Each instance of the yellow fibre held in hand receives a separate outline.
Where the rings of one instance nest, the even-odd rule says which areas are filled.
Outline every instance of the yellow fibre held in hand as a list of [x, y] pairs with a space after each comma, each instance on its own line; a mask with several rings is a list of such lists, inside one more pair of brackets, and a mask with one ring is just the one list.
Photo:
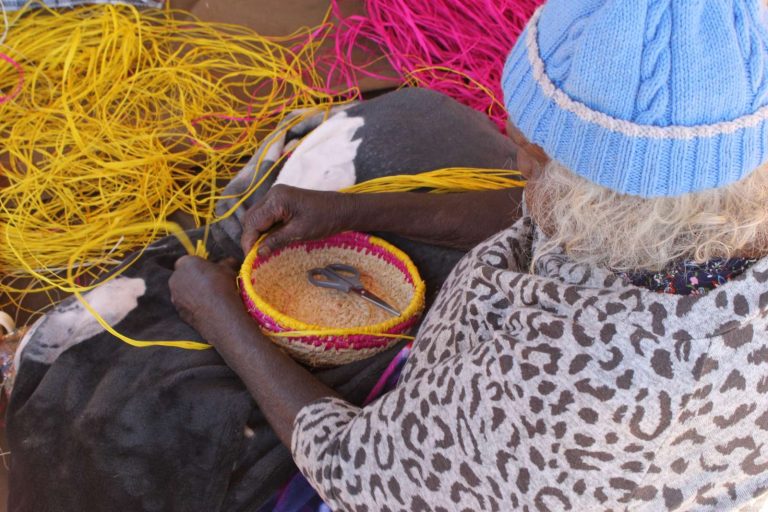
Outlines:
[[487, 169], [458, 167], [442, 169], [413, 175], [398, 175], [381, 177], [357, 184], [344, 189], [344, 193], [367, 193], [406, 192], [422, 189], [434, 193], [452, 193], [473, 191], [496, 190], [509, 188], [524, 187], [525, 181], [519, 178], [519, 171], [500, 169]]
[[[244, 27], [199, 21], [183, 11], [143, 10], [121, 5], [101, 5], [65, 10], [29, 9], [15, 13], [2, 51], [23, 71], [23, 83], [13, 62], [0, 59], [0, 96], [12, 94], [21, 82], [21, 89], [13, 98], [0, 103], [0, 188], [0, 308], [11, 304], [11, 295], [26, 292], [30, 277], [42, 284], [42, 290], [83, 291], [95, 275], [120, 261], [129, 252], [146, 246], [154, 239], [167, 233], [165, 221], [173, 211], [187, 212], [199, 226], [212, 219], [215, 195], [266, 135], [293, 109], [334, 104], [314, 66], [315, 54], [325, 31], [307, 28], [287, 38], [265, 38]], [[151, 226], [143, 231], [128, 228], [137, 225]]]

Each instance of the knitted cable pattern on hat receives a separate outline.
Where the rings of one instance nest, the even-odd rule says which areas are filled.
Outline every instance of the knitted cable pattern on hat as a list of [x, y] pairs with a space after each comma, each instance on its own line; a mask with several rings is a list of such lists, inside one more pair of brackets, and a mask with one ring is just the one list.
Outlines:
[[573, 19], [575, 20], [565, 29], [562, 40], [552, 48], [551, 55], [548, 59], [548, 74], [554, 84], [561, 85], [569, 73], [573, 55], [572, 49], [572, 45], [582, 34], [587, 25], [588, 15]]
[[724, 2], [653, 0], [551, 0], [536, 12], [510, 54], [504, 70], [502, 85], [510, 119], [531, 141], [543, 147], [550, 156], [588, 180], [621, 193], [650, 197], [672, 196], [725, 186], [746, 176], [768, 160], [768, 31], [763, 24], [765, 9], [760, 0]]
[[737, 33], [743, 56], [748, 74], [751, 91], [754, 96], [752, 107], [756, 108], [765, 103], [768, 92], [766, 85], [766, 61], [761, 57], [766, 51], [766, 44], [760, 40], [759, 33], [760, 28], [754, 21], [755, 15], [750, 16], [746, 11], [748, 7], [736, 1], [734, 7], [734, 26], [740, 28]]
[[647, 16], [645, 36], [640, 72], [640, 84], [637, 94], [634, 121], [640, 124], [652, 124], [662, 122], [662, 116], [669, 108], [669, 88], [668, 80], [671, 70], [671, 61], [670, 40], [672, 31], [671, 12], [669, 8], [670, 0], [656, 0], [650, 4]]

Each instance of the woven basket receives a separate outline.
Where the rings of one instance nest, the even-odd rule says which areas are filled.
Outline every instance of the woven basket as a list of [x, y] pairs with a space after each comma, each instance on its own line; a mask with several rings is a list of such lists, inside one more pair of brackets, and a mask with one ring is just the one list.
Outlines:
[[[335, 366], [367, 358], [385, 349], [405, 336], [417, 322], [424, 308], [425, 286], [416, 268], [406, 254], [384, 241], [366, 234], [347, 232], [319, 241], [294, 243], [263, 258], [258, 257], [256, 247], [247, 255], [240, 272], [240, 289], [246, 307], [267, 335], [294, 358], [308, 365], [319, 367]], [[315, 287], [307, 281], [306, 274], [309, 269], [324, 266], [332, 263], [350, 264], [360, 270], [363, 283], [368, 289], [401, 311], [400, 316], [395, 317], [351, 294]]]

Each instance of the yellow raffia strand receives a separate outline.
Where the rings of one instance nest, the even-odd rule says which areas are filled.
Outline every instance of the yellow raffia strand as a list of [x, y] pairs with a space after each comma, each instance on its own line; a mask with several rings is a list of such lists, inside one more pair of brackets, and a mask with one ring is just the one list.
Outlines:
[[[224, 184], [290, 110], [311, 107], [326, 109], [339, 100], [324, 90], [324, 81], [314, 67], [315, 55], [324, 38], [322, 27], [302, 29], [285, 38], [265, 38], [242, 26], [202, 22], [183, 12], [169, 10], [138, 10], [130, 6], [100, 5], [67, 10], [25, 9], [14, 14], [3, 50], [25, 70], [20, 95], [0, 105], [0, 187], [0, 309], [23, 310], [18, 297], [31, 290], [49, 295], [52, 304], [61, 292], [75, 294], [105, 329], [122, 341], [137, 346], [169, 346], [191, 349], [211, 348], [206, 344], [190, 341], [141, 341], [128, 338], [112, 329], [83, 298], [93, 281], [119, 264], [128, 253], [145, 248], [160, 236], [176, 234], [188, 253], [206, 257], [204, 240], [193, 245], [181, 228], [167, 220], [177, 210], [190, 215], [197, 226], [215, 222], [213, 207]], [[461, 170], [450, 170], [441, 177], [435, 173], [430, 185], [408, 176], [375, 180], [365, 191], [392, 191], [426, 187], [438, 191], [480, 190], [515, 186], [483, 171], [474, 178], [456, 176]], [[13, 91], [20, 79], [14, 67], [2, 61], [0, 65], [0, 95]], [[129, 268], [135, 257], [109, 276], [110, 280]], [[339, 97], [353, 97], [357, 91], [340, 91]], [[303, 120], [297, 116], [286, 129]], [[231, 215], [247, 194], [225, 216]]]
[[[30, 290], [52, 294], [58, 291], [79, 294], [89, 289], [86, 285], [132, 252], [169, 233], [168, 216], [177, 211], [190, 215], [197, 226], [213, 220], [213, 206], [221, 188], [265, 137], [293, 109], [312, 107], [325, 108], [338, 101], [326, 91], [313, 63], [324, 33], [321, 28], [305, 29], [285, 38], [265, 38], [242, 26], [202, 22], [185, 13], [169, 10], [139, 10], [129, 6], [102, 5], [57, 11], [47, 9], [23, 10], [14, 15], [3, 50], [25, 70], [21, 94], [0, 105], [0, 187], [0, 307], [20, 308], [17, 297]], [[4, 61], [0, 65], [0, 94], [8, 94], [18, 84], [18, 72]], [[188, 251], [205, 257], [203, 242]]]
[[348, 193], [366, 193], [405, 192], [422, 189], [435, 193], [452, 193], [472, 191], [484, 191], [520, 187], [524, 186], [525, 182], [521, 179], [518, 171], [499, 169], [483, 169], [458, 167], [437, 170], [420, 174], [387, 176], [356, 184], [343, 190]]
[[[428, 85], [419, 79], [419, 74], [432, 71], [439, 71], [443, 73], [439, 78], [443, 84], [451, 83], [463, 88], [468, 88], [471, 86], [483, 92], [492, 101], [486, 112], [489, 116], [493, 116], [493, 106], [497, 107], [505, 111], [506, 106], [500, 101], [495, 93], [485, 85], [465, 72], [445, 66], [432, 65], [415, 68], [405, 75], [406, 85], [417, 87], [425, 87]], [[450, 80], [452, 74], [454, 78]]]
[[[116, 330], [91, 306], [82, 293], [86, 287], [76, 286], [71, 291], [89, 312], [104, 329], [118, 339], [135, 347], [162, 346], [180, 348], [190, 350], [203, 350], [212, 348], [209, 344], [195, 341], [183, 340], [160, 340], [146, 341], [136, 340], [124, 335]], [[188, 253], [193, 254], [200, 250], [200, 243], [196, 248], [192, 243], [187, 234], [175, 223], [152, 222], [150, 223], [140, 223], [117, 230], [122, 236], [126, 236], [137, 233], [147, 233], [160, 228], [175, 235]], [[72, 281], [72, 270], [77, 267], [73, 264], [81, 254], [75, 253], [70, 258], [70, 263], [67, 267], [67, 281]], [[131, 262], [129, 261], [115, 271], [111, 277], [114, 278], [130, 267]], [[142, 256], [140, 251], [134, 258], [134, 260]]]
[[[317, 330], [289, 331], [283, 332], [264, 331], [264, 334], [271, 337], [286, 338], [318, 337], [336, 337], [341, 335], [338, 331], [319, 329]], [[361, 335], [363, 334], [383, 338], [410, 340], [415, 340], [414, 336], [399, 334], [393, 334], [377, 332], [363, 332], [359, 329], [356, 329], [354, 333], [350, 334]]]

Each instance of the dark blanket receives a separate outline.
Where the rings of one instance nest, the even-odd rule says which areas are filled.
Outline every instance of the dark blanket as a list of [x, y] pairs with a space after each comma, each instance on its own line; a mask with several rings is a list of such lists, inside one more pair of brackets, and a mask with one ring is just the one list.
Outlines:
[[[214, 350], [195, 351], [163, 347], [135, 348], [102, 331], [81, 341], [76, 331], [61, 337], [61, 328], [74, 331], [93, 322], [86, 310], [71, 299], [37, 326], [24, 357], [9, 408], [8, 429], [12, 463], [10, 510], [35, 512], [96, 511], [253, 511], [295, 470], [287, 449], [280, 444], [236, 376]], [[147, 287], [128, 314], [114, 326], [119, 332], [138, 340], [201, 340], [198, 334], [179, 319], [171, 302], [167, 284], [175, 259], [185, 252], [173, 239], [160, 242], [115, 282], [109, 299], [131, 301], [119, 285], [139, 278]], [[362, 362], [315, 372], [319, 378], [353, 402], [361, 403], [393, 355], [392, 350]], [[52, 365], [48, 362], [55, 353], [66, 348]], [[224, 256], [218, 247], [211, 247], [214, 257]], [[99, 297], [90, 297], [98, 307]]]
[[[106, 333], [74, 298], [63, 303], [38, 322], [24, 339], [19, 370], [8, 413], [8, 433], [11, 452], [11, 512], [188, 511], [255, 511], [295, 470], [288, 450], [281, 445], [236, 375], [226, 366], [214, 350], [194, 351], [163, 347], [135, 348]], [[252, 194], [235, 216], [217, 226], [209, 250], [213, 259], [238, 254], [239, 222], [246, 208], [264, 194], [273, 181], [252, 193], [247, 186], [289, 149], [291, 140], [303, 139], [312, 152], [295, 151], [277, 178], [292, 185], [330, 190], [388, 174], [415, 173], [451, 166], [502, 167], [514, 160], [514, 146], [482, 115], [434, 92], [405, 89], [352, 107], [328, 118], [320, 113], [285, 133], [258, 167], [259, 155], [231, 182], [227, 192]], [[198, 334], [181, 321], [171, 303], [167, 283], [175, 260], [185, 252], [174, 239], [157, 241], [125, 274], [91, 291], [85, 298], [121, 333], [138, 340], [200, 340]], [[361, 404], [395, 353], [396, 348], [364, 361], [316, 372], [317, 376], [353, 403]], [[434, 293], [462, 253], [391, 238], [413, 257]], [[324, 176], [328, 182], [302, 182], [303, 177]], [[219, 208], [226, 210], [230, 205], [223, 201]]]

